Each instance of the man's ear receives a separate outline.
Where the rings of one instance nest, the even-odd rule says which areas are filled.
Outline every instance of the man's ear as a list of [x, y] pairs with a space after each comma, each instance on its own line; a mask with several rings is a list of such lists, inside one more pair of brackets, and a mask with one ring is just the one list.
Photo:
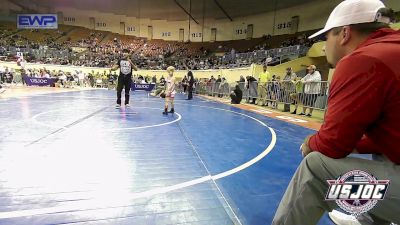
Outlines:
[[339, 35], [341, 35], [341, 38], [340, 45], [345, 45], [350, 41], [351, 37], [351, 27], [349, 26], [344, 26], [342, 30]]

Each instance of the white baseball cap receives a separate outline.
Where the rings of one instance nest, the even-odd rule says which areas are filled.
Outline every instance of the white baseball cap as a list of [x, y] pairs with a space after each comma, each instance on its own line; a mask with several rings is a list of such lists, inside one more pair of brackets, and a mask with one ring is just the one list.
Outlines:
[[326, 23], [325, 27], [321, 30], [310, 36], [309, 35], [309, 39], [313, 38], [322, 34], [328, 31], [333, 28], [347, 25], [365, 23], [373, 22], [377, 22], [390, 23], [390, 18], [382, 17], [378, 11], [380, 9], [386, 6], [379, 0], [345, 0], [335, 7], [335, 8], [331, 13]]

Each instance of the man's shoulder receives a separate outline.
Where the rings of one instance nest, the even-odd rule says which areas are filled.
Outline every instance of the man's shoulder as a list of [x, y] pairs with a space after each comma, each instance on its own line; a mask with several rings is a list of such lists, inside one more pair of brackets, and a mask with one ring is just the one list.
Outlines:
[[[331, 86], [335, 86], [340, 83], [344, 83], [349, 82], [354, 80], [358, 80], [362, 77], [371, 81], [372, 82], [376, 82], [379, 80], [385, 80], [388, 78], [393, 78], [393, 72], [387, 67], [386, 63], [382, 61], [382, 59], [360, 52], [357, 53], [353, 52], [353, 53], [343, 58], [337, 63], [332, 79]], [[372, 76], [370, 75], [380, 73], [380, 76]]]
[[356, 51], [346, 56], [339, 61], [336, 66], [335, 70], [335, 74], [339, 72], [348, 71], [352, 71], [354, 70], [360, 72], [365, 70], [369, 70], [371, 66], [372, 67], [376, 66], [376, 63], [383, 63], [381, 59], [375, 56], [367, 54], [364, 54], [364, 52]]
[[[346, 63], [350, 64], [356, 62], [362, 62], [369, 61], [369, 62], [373, 61], [377, 61], [381, 62], [383, 59], [381, 54], [376, 54], [376, 52], [372, 51], [375, 47], [366, 46], [359, 49], [357, 49], [350, 54], [342, 58], [338, 63], [338, 65]], [[365, 63], [366, 65], [368, 64], [366, 63]]]

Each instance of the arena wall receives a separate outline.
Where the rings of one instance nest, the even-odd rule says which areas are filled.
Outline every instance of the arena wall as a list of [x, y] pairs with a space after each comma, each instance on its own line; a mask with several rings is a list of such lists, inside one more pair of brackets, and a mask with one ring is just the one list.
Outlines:
[[[190, 23], [190, 34], [189, 31], [189, 21], [152, 20], [147, 18], [139, 18], [96, 11], [94, 10], [81, 10], [63, 7], [52, 9], [53, 13], [62, 12], [64, 18], [74, 18], [74, 20], [66, 20], [62, 21], [64, 24], [92, 28], [90, 21], [91, 16], [95, 19], [95, 29], [113, 32], [120, 33], [120, 22], [125, 22], [125, 34], [148, 38], [149, 36], [149, 25], [153, 30], [153, 39], [175, 40], [179, 41], [179, 29], [184, 29], [184, 41], [200, 42], [203, 41], [207, 42], [211, 40], [211, 29], [215, 27], [217, 31], [216, 40], [220, 41], [245, 39], [248, 24], [253, 24], [253, 38], [261, 37], [268, 34], [275, 35], [286, 34], [291, 32], [291, 28], [287, 26], [291, 22], [293, 16], [299, 16], [298, 31], [304, 31], [316, 29], [323, 27], [327, 18], [332, 10], [341, 0], [320, 0], [312, 2], [271, 12], [237, 18], [232, 21], [225, 19], [213, 19], [209, 17], [205, 19], [204, 24], [200, 15], [196, 15], [199, 25], [192, 21]], [[14, 10], [16, 6], [9, 1], [5, 1], [1, 10], [2, 15], [7, 14]], [[396, 0], [385, 0], [385, 4], [396, 11], [400, 11], [400, 1]], [[133, 7], [132, 10], [138, 10]]]
[[[298, 31], [303, 31], [322, 28], [330, 12], [341, 0], [325, 1], [322, 0], [272, 12], [238, 18], [231, 21], [227, 19], [206, 19], [203, 24], [202, 20], [198, 18], [199, 24], [191, 21], [189, 34], [189, 20], [181, 21], [153, 20], [142, 18], [138, 18], [85, 10], [79, 10], [68, 8], [57, 8], [56, 11], [63, 12], [64, 17], [71, 17], [76, 18], [75, 22], [65, 21], [64, 24], [83, 26], [90, 29], [89, 18], [94, 17], [96, 22], [106, 23], [105, 27], [96, 27], [96, 29], [110, 31], [119, 33], [120, 29], [120, 22], [125, 22], [125, 34], [149, 38], [148, 27], [153, 26], [153, 39], [175, 40], [179, 40], [179, 29], [184, 29], [184, 41], [189, 40], [193, 42], [207, 41], [211, 41], [211, 29], [216, 27], [217, 31], [216, 40], [219, 41], [245, 39], [248, 24], [253, 24], [253, 38], [261, 37], [268, 34], [277, 35], [291, 33], [291, 28], [286, 26], [291, 22], [293, 16], [299, 16], [299, 20]], [[390, 4], [399, 5], [399, 3], [392, 0]]]
[[[143, 37], [148, 37], [148, 27], [152, 25], [153, 31], [153, 38], [157, 39], [172, 40], [179, 40], [179, 29], [184, 29], [184, 41], [189, 40], [193, 42], [207, 41], [211, 41], [211, 29], [216, 27], [217, 31], [216, 40], [219, 41], [245, 39], [248, 24], [253, 24], [253, 37], [256, 38], [267, 34], [278, 35], [291, 33], [291, 28], [286, 26], [291, 22], [293, 16], [299, 16], [298, 31], [306, 31], [323, 27], [331, 11], [342, 0], [337, 0], [327, 1], [321, 0], [293, 7], [266, 13], [237, 18], [232, 21], [225, 19], [206, 19], [203, 24], [202, 20], [198, 18], [199, 24], [191, 21], [189, 34], [189, 20], [181, 21], [153, 20], [144, 18], [137, 18], [99, 12], [60, 8], [55, 9], [64, 13], [64, 17], [76, 17], [76, 22], [65, 22], [65, 24], [82, 26], [90, 28], [89, 23], [89, 17], [94, 17], [97, 22], [105, 22], [107, 27], [96, 27], [96, 29], [110, 31], [118, 33], [120, 22], [125, 22], [125, 34]], [[400, 11], [400, 1], [396, 0], [385, 0], [387, 6], [392, 8], [396, 11]], [[127, 31], [128, 27], [133, 28], [134, 31]]]

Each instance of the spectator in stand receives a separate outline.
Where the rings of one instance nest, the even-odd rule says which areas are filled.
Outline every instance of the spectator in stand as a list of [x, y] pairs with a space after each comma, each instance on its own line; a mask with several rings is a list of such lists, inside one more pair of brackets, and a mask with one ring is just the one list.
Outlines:
[[93, 73], [89, 73], [88, 78], [90, 86], [90, 87], [94, 87], [95, 81], [95, 79]]
[[243, 83], [246, 82], [245, 77], [244, 79], [243, 75], [240, 75], [239, 83]]
[[[321, 79], [321, 74], [316, 70], [316, 66], [314, 65], [310, 65], [307, 69], [308, 72], [306, 76], [301, 79], [301, 82], [305, 85], [304, 90], [304, 98], [302, 99], [303, 103], [303, 111], [298, 115], [305, 115], [309, 117], [313, 116], [312, 115], [314, 104], [317, 98], [320, 93]], [[309, 108], [309, 112], [307, 115], [306, 112], [307, 108]]]
[[242, 99], [243, 93], [239, 86], [240, 85], [236, 85], [234, 90], [230, 93], [231, 103], [232, 104], [240, 104], [240, 103]]
[[266, 105], [267, 89], [268, 82], [271, 81], [271, 75], [267, 70], [267, 65], [264, 65], [263, 67], [263, 71], [259, 74], [258, 87], [258, 100], [257, 104], [260, 104], [261, 102], [261, 106], [265, 106]]
[[225, 78], [226, 77], [222, 77], [220, 84], [219, 82], [218, 93], [218, 97], [222, 98], [224, 94], [225, 89], [228, 84]]
[[213, 75], [212, 75], [210, 79], [209, 80], [210, 84], [212, 82], [216, 82], [216, 80]]
[[290, 94], [291, 99], [293, 99], [295, 107], [294, 111], [290, 114], [297, 114], [297, 110], [300, 103], [303, 98], [303, 90], [304, 86], [302, 82], [301, 82], [299, 77], [296, 77], [293, 82], [292, 82], [295, 87], [295, 93]]
[[290, 110], [290, 101], [291, 103], [290, 94], [294, 92], [295, 92], [295, 88], [293, 84], [297, 76], [293, 71], [291, 67], [289, 67], [286, 69], [286, 73], [283, 80], [282, 85], [282, 96], [284, 104], [284, 112], [289, 112]]
[[5, 82], [5, 73], [6, 69], [1, 65], [0, 66], [0, 82], [3, 83]]
[[166, 81], [163, 75], [160, 77], [160, 83], [164, 83], [164, 85]]
[[188, 79], [188, 99], [186, 100], [191, 100], [193, 97], [193, 87], [195, 83], [195, 81], [192, 71], [189, 71], [187, 75]]
[[272, 75], [272, 78], [270, 83], [269, 84], [269, 88], [271, 103], [272, 108], [276, 109], [277, 107], [277, 102], [279, 98], [280, 89], [279, 84], [279, 80], [276, 75]]
[[165, 82], [160, 82], [156, 87], [155, 92], [152, 94], [150, 95], [157, 97], [161, 97], [165, 98]]
[[84, 86], [85, 76], [84, 74], [81, 70], [77, 72], [79, 73], [77, 74], [78, 78], [79, 86], [82, 87]]
[[65, 86], [66, 84], [67, 77], [63, 71], [60, 72], [62, 73], [60, 73], [58, 78], [62, 86]]
[[150, 77], [146, 76], [144, 80], [144, 83], [150, 83]]
[[188, 85], [188, 79], [186, 75], [185, 75], [182, 80], [181, 83], [181, 84], [183, 88], [183, 93], [187, 93], [186, 92]]
[[[257, 80], [252, 76], [247, 76], [246, 79], [247, 80], [246, 89], [248, 90], [249, 96], [247, 100], [247, 102], [250, 102], [252, 104], [256, 104], [256, 100], [258, 95], [257, 92]], [[249, 101], [252, 100], [251, 102]]]
[[220, 75], [218, 75], [218, 77], [216, 81], [216, 83], [221, 83], [222, 80]]

